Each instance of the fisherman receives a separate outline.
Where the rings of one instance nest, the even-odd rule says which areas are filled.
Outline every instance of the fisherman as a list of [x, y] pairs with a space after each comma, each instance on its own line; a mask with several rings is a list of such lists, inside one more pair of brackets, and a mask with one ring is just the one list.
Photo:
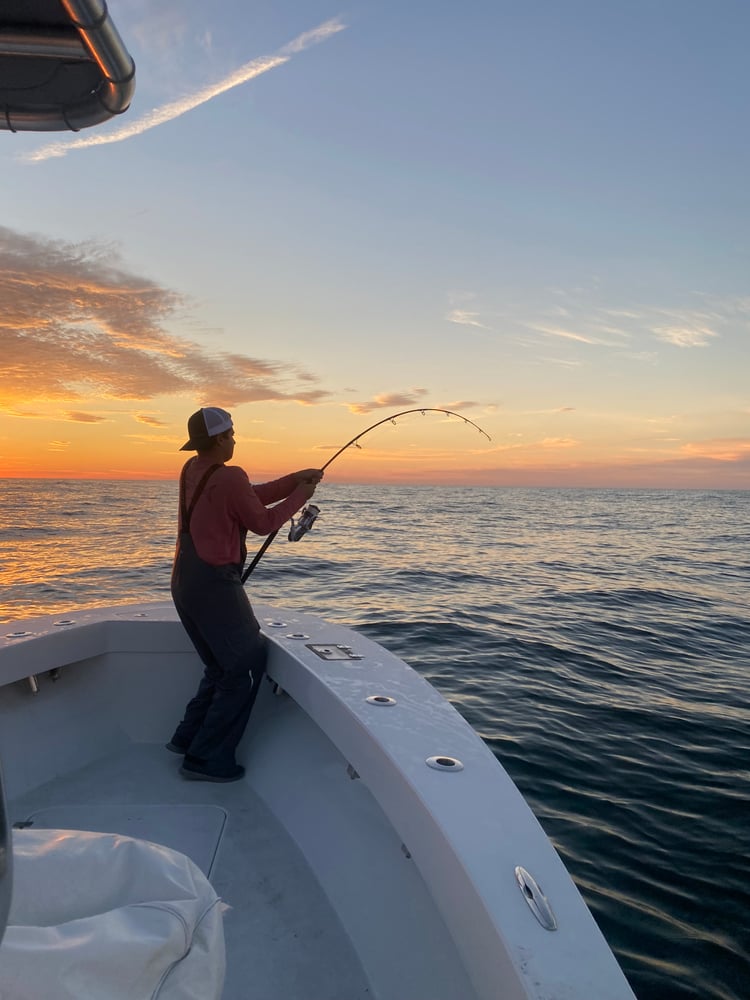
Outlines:
[[253, 487], [242, 467], [225, 464], [233, 457], [235, 442], [231, 414], [218, 407], [203, 407], [188, 419], [188, 440], [180, 450], [198, 452], [184, 466], [180, 477], [178, 539], [170, 587], [177, 612], [205, 668], [202, 679], [166, 749], [185, 756], [180, 771], [188, 779], [228, 782], [242, 778], [245, 769], [235, 761], [235, 750], [242, 736], [265, 669], [267, 648], [240, 577], [246, 554], [245, 538], [248, 530], [263, 536], [277, 530], [311, 498], [324, 472], [311, 468]]

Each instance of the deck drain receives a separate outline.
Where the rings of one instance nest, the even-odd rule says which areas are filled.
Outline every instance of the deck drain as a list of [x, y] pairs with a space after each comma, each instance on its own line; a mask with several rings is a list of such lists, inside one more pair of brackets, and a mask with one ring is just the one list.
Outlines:
[[310, 638], [309, 635], [302, 633], [290, 633], [285, 637], [289, 639], [302, 640]]
[[397, 704], [396, 699], [389, 696], [381, 695], [371, 695], [366, 698], [366, 700], [369, 704], [391, 706]]
[[458, 759], [453, 757], [438, 755], [426, 758], [426, 764], [431, 768], [442, 771], [458, 771], [463, 770], [464, 764]]
[[11, 639], [32, 636], [35, 633], [28, 631], [16, 631], [18, 632], [7, 633], [4, 638]]
[[286, 622], [280, 621], [267, 621], [266, 623], [269, 627], [273, 628], [277, 628], [288, 627]]
[[62, 619], [64, 620], [59, 620], [53, 623], [55, 627], [56, 626], [66, 626], [70, 625], [75, 624], [75, 621], [70, 619]]

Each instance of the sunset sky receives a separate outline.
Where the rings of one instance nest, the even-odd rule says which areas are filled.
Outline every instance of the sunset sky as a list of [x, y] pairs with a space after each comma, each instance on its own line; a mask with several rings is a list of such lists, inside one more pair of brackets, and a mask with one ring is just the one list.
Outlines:
[[219, 5], [191, 0], [109, 0], [110, 13], [137, 65], [135, 100], [122, 118], [79, 134], [0, 134], [2, 209], [0, 216], [0, 477], [174, 478], [182, 465], [186, 417], [200, 405], [224, 405], [235, 417], [238, 462], [255, 481], [324, 462], [342, 443], [390, 413], [419, 406], [456, 409], [487, 430], [491, 442], [460, 421], [418, 414], [380, 428], [331, 466], [330, 478], [350, 482], [750, 488], [750, 6], [746, 0], [635, 0], [631, 2], [382, 0], [337, 7], [323, 0], [233, 0]]

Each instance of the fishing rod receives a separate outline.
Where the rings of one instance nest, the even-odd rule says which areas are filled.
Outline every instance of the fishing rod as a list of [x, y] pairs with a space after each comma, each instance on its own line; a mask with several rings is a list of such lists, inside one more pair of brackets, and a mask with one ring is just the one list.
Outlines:
[[[358, 443], [361, 438], [378, 427], [389, 422], [395, 424], [397, 419], [415, 413], [420, 413], [424, 416], [427, 412], [436, 412], [459, 418], [466, 424], [472, 426], [491, 442], [491, 436], [475, 423], [463, 415], [449, 409], [429, 407], [411, 409], [393, 414], [378, 421], [361, 432], [336, 451], [321, 468], [321, 473], [345, 451], [351, 447], [362, 448]], [[313, 504], [309, 504], [302, 511], [298, 523], [292, 517], [292, 526], [288, 536], [290, 541], [298, 541], [305, 533], [311, 529], [319, 513], [319, 508]], [[242, 576], [243, 584], [247, 580], [280, 530], [276, 529], [265, 540], [263, 544]]]

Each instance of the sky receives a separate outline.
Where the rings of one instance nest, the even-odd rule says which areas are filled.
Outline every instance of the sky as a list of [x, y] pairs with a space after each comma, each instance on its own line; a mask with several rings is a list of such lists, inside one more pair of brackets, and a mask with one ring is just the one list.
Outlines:
[[346, 441], [395, 412], [424, 408], [450, 408], [480, 426], [492, 441], [461, 420], [430, 411], [383, 424], [330, 465], [330, 481], [413, 484], [750, 489], [750, 74], [746, 52], [750, 15], [747, 0], [569, 1], [383, 0], [337, 6], [334, 0], [228, 0], [220, 6], [194, 0], [110, 0], [109, 12], [136, 64], [136, 92], [129, 111], [111, 122], [79, 133], [0, 134], [0, 477], [174, 479], [183, 463], [187, 416], [202, 405], [230, 409], [238, 438], [235, 459], [255, 482], [323, 463]]

